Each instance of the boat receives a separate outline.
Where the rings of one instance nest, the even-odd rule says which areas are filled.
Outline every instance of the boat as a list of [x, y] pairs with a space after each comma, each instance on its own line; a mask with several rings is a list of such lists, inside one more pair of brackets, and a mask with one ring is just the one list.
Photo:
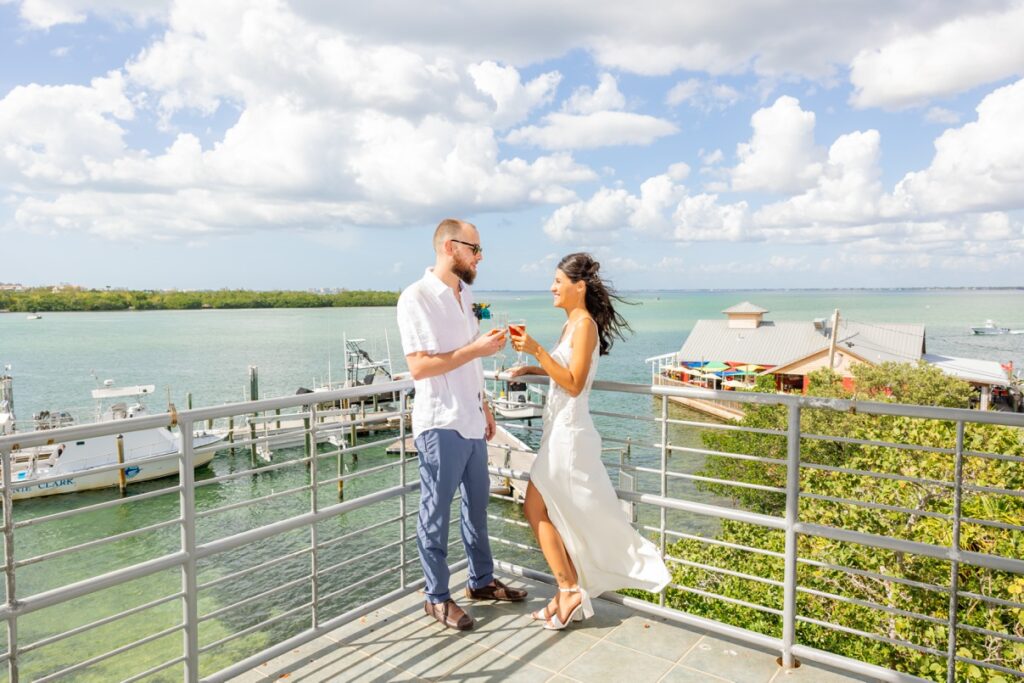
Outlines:
[[[1011, 330], [1005, 327], [1001, 327], [995, 324], [993, 320], [989, 319], [982, 325], [978, 326], [974, 326], [970, 328], [973, 334], [978, 335], [997, 335], [1010, 334]], [[1024, 333], [1024, 330], [1015, 330], [1011, 332], [1014, 334]]]
[[[330, 358], [328, 362], [328, 381], [322, 385], [314, 385], [313, 392], [331, 391], [335, 389], [388, 383], [409, 377], [406, 373], [397, 373], [393, 371], [389, 341], [385, 330], [386, 359], [377, 360], [365, 349], [366, 339], [360, 338], [349, 338], [343, 334], [343, 343], [345, 351], [344, 366], [344, 379], [338, 383], [330, 377]], [[399, 402], [400, 392], [388, 391], [364, 396], [354, 403], [369, 404], [377, 406]]]
[[505, 368], [496, 366], [495, 370], [497, 379], [491, 380], [485, 388], [487, 398], [494, 412], [503, 418], [509, 420], [530, 420], [543, 417], [546, 395], [542, 386], [507, 378], [502, 380], [501, 375]]
[[[13, 451], [11, 455], [11, 496], [15, 500], [120, 486], [120, 469], [93, 471], [119, 462], [117, 436], [109, 435]], [[165, 427], [123, 432], [123, 471], [127, 482], [137, 482], [177, 475], [179, 470], [178, 459], [164, 457], [180, 452], [181, 434]], [[140, 397], [154, 393], [154, 385], [116, 387], [108, 380], [104, 387], [93, 391], [91, 396], [99, 402], [111, 400], [117, 401], [101, 412], [102, 421], [127, 420], [140, 417], [147, 411]], [[207, 465], [214, 457], [215, 449], [206, 448], [221, 441], [224, 437], [200, 431], [193, 435], [194, 458], [193, 466], [197, 468]], [[37, 415], [36, 429], [46, 430], [69, 425], [68, 413], [43, 411]], [[11, 426], [15, 424], [8, 380], [6, 385]], [[130, 403], [119, 399], [135, 399]]]
[[32, 312], [26, 316], [27, 321], [28, 320], [35, 320], [42, 319], [41, 315], [35, 312]]

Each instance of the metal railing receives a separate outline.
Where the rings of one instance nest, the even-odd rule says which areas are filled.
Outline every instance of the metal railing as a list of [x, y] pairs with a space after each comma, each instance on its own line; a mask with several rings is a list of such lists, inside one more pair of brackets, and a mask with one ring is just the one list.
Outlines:
[[[6, 623], [7, 652], [0, 654], [10, 681], [67, 679], [162, 642], [165, 656], [141, 671], [125, 666], [118, 675], [128, 681], [180, 670], [184, 680], [224, 681], [421, 587], [408, 519], [416, 513], [409, 500], [419, 489], [405, 446], [410, 381], [184, 411], [125, 420], [0, 437], [4, 482], [10, 482], [12, 453], [53, 443], [110, 436], [132, 430], [175, 427], [182, 436], [179, 453], [162, 457], [178, 460], [178, 481], [172, 485], [21, 519], [9, 485], [2, 487], [6, 601], [0, 608], [0, 623]], [[1024, 578], [1024, 559], [964, 546], [962, 528], [979, 525], [1018, 535], [1024, 528], [1012, 521], [963, 517], [964, 493], [1021, 497], [1019, 488], [964, 480], [965, 459], [982, 459], [1024, 465], [1024, 456], [968, 450], [965, 439], [967, 425], [1024, 426], [1024, 415], [819, 398], [596, 382], [595, 392], [663, 399], [657, 409], [642, 404], [634, 412], [596, 411], [606, 443], [625, 445], [633, 455], [620, 468], [648, 482], [635, 490], [618, 490], [619, 497], [648, 512], [637, 527], [654, 536], [670, 566], [760, 583], [782, 591], [781, 606], [765, 605], [698, 586], [674, 583], [652, 602], [616, 594], [606, 597], [640, 610], [778, 651], [782, 666], [795, 666], [799, 657], [892, 682], [922, 679], [800, 643], [800, 629], [812, 627], [920, 652], [944, 663], [946, 681], [957, 680], [958, 665], [1023, 678], [1023, 672], [992, 660], [961, 654], [957, 639], [964, 633], [1020, 644], [1024, 637], [965, 622], [959, 602], [963, 599], [1008, 610], [1024, 609], [1020, 600], [958, 585], [964, 567]], [[206, 423], [285, 410], [272, 419], [300, 425], [282, 435], [306, 441], [302, 456], [258, 466], [255, 449], [274, 444], [276, 435], [240, 430], [246, 438], [203, 448], [253, 454], [250, 466], [197, 478], [193, 464], [198, 453], [189, 436]], [[803, 432], [801, 414], [817, 410], [955, 423], [954, 444], [941, 447]], [[173, 517], [28, 556], [19, 555], [21, 533], [135, 504], [153, 505], [169, 496], [177, 499]], [[819, 500], [948, 522], [951, 541], [945, 545], [801, 520], [801, 500]], [[938, 487], [951, 495], [950, 511], [916, 509], [802, 491], [801, 470]], [[802, 445], [822, 441], [952, 457], [953, 471], [949, 481], [803, 460]], [[102, 552], [171, 531], [179, 537], [149, 557], [37, 590], [18, 590], [24, 573], [34, 567]], [[39, 636], [23, 626], [44, 610], [61, 609], [72, 615], [77, 604], [106, 591], [165, 576], [168, 571], [179, 573], [170, 591], [92, 620]], [[811, 567], [942, 596], [947, 608], [944, 615], [873, 602], [801, 584], [801, 567]], [[800, 595], [928, 623], [945, 630], [945, 648], [914, 642], [897, 632], [873, 633], [808, 615], [800, 610]], [[841, 558], [800, 554], [801, 540], [816, 539], [949, 564], [947, 585], [845, 565]], [[779, 407], [786, 412], [785, 428], [754, 428], [673, 418], [667, 398], [671, 395]], [[25, 663], [33, 654], [131, 619], [166, 613], [176, 602], [181, 610], [174, 622], [104, 651], [81, 653], [53, 664]], [[677, 454], [759, 463], [786, 470], [781, 487], [725, 479], [671, 469]], [[785, 441], [784, 458], [671, 443], [670, 434], [678, 428], [750, 433]], [[496, 563], [505, 571], [549, 581], [535, 545], [514, 532], [527, 526], [513, 510], [488, 517], [513, 538], [492, 529], [496, 552], [535, 559]], [[670, 527], [679, 513], [773, 530], [783, 535], [781, 549], [758, 547]], [[687, 541], [768, 558], [782, 564], [781, 579], [672, 555], [671, 543]], [[780, 515], [749, 511], [724, 501], [699, 501], [680, 494], [679, 483], [736, 487], [785, 497]], [[765, 614], [778, 621], [779, 635], [755, 631], [676, 609], [687, 596]], [[280, 489], [233, 501], [207, 495], [228, 484], [273, 476], [302, 467], [306, 472]], [[386, 391], [399, 392], [399, 409], [384, 415], [318, 407]], [[340, 459], [381, 450], [398, 438], [399, 459], [346, 472]], [[328, 438], [375, 426], [387, 430], [384, 437], [323, 449]], [[206, 597], [235, 585], [251, 586], [255, 591], [210, 604]], [[299, 573], [259, 584], [260, 578], [295, 564]], [[287, 500], [304, 506], [271, 521], [276, 506]], [[359, 495], [340, 502], [331, 498], [347, 483]], [[528, 473], [492, 467], [492, 472], [525, 480]], [[324, 468], [330, 457], [339, 459], [337, 475]], [[337, 530], [328, 524], [353, 518], [352, 525]], [[259, 605], [288, 597], [298, 604]], [[169, 655], [166, 638], [182, 639]], [[267, 542], [281, 542], [271, 553], [261, 552]], [[248, 612], [252, 619], [231, 621], [239, 612]], [[249, 525], [239, 530], [231, 527], [241, 518]], [[603, 428], [611, 424], [627, 425], [624, 431]], [[359, 519], [373, 509], [377, 517]]]

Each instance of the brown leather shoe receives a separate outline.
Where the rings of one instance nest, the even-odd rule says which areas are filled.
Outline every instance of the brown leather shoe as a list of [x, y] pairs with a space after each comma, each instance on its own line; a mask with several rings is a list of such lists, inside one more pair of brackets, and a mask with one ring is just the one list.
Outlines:
[[467, 586], [465, 592], [466, 596], [471, 599], [480, 600], [494, 600], [515, 602], [524, 600], [527, 596], [527, 591], [507, 586], [499, 580], [495, 578], [490, 584], [480, 588], [474, 589]]
[[440, 623], [449, 628], [460, 630], [469, 630], [473, 628], [475, 621], [451, 599], [441, 603], [433, 603], [426, 601], [424, 605], [424, 609], [425, 613], [431, 616]]

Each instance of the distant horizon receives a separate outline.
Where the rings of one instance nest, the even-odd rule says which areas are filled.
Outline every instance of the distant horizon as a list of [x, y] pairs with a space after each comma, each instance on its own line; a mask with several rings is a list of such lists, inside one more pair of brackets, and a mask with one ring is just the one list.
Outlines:
[[[645, 287], [617, 288], [621, 292], [710, 293], [719, 292], [824, 291], [931, 291], [984, 290], [1003, 291], [1024, 290], [1024, 284], [1016, 285], [961, 285], [883, 286], [877, 287], [855, 286], [821, 287], [746, 287], [724, 288], [667, 288]], [[262, 292], [278, 291], [283, 292], [324, 294], [347, 291], [395, 292], [405, 288], [341, 287], [274, 288], [240, 287], [194, 288], [190, 287], [158, 287], [92, 286], [69, 283], [49, 284], [1, 283], [0, 285], [20, 286], [26, 289], [45, 289], [59, 286], [74, 289], [93, 291], [162, 292], [216, 292], [229, 291]], [[546, 293], [548, 288], [515, 289], [474, 287], [474, 292], [485, 293]]]

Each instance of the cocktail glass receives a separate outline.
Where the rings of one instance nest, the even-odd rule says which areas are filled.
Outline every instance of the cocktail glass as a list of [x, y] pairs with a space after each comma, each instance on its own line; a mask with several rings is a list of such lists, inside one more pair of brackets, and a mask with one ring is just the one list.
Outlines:
[[[526, 333], [526, 321], [522, 319], [517, 320], [510, 320], [508, 323], [508, 328], [510, 336], [520, 336]], [[520, 365], [524, 364], [524, 355], [523, 351], [517, 351], [517, 365]]]

